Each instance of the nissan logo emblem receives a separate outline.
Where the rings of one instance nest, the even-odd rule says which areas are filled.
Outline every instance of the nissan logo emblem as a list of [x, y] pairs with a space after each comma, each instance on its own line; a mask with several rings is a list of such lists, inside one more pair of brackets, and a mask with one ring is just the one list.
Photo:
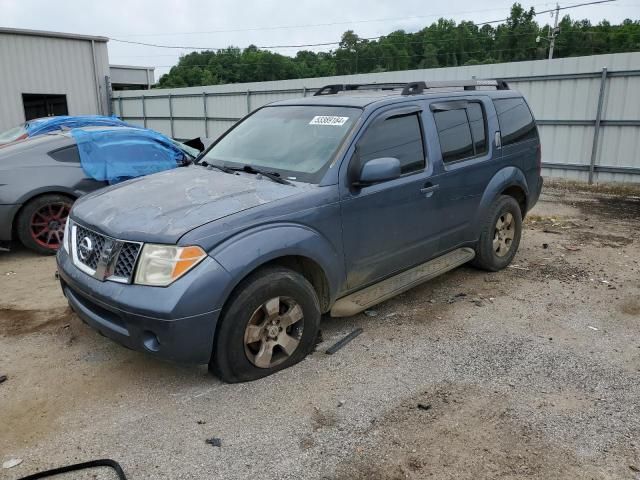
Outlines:
[[79, 244], [78, 249], [78, 254], [81, 260], [86, 261], [92, 255], [94, 246], [92, 240], [86, 235]]

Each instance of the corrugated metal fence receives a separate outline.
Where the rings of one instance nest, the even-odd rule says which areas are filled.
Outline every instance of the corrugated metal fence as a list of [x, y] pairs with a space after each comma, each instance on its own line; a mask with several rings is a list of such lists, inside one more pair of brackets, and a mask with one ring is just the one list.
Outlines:
[[451, 80], [475, 78], [499, 78], [507, 80], [513, 88], [522, 92], [529, 102], [537, 119], [542, 140], [544, 175], [584, 181], [606, 182], [611, 181], [640, 182], [640, 53], [627, 53], [562, 59], [487, 65], [305, 79], [160, 90], [113, 92], [113, 113], [132, 123], [143, 125], [179, 139], [187, 139], [199, 136], [216, 137], [253, 109], [274, 101], [311, 95], [323, 85], [335, 83], [380, 82], [397, 82], [421, 80]]

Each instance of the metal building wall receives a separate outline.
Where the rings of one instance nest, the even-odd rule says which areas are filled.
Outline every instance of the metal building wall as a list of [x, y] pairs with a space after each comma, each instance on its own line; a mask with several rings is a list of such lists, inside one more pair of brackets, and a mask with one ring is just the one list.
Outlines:
[[[577, 180], [611, 181], [640, 182], [640, 52], [499, 64], [341, 76], [173, 89], [158, 89], [144, 92], [136, 91], [116, 92], [112, 111], [124, 119], [181, 139], [199, 136], [217, 137], [248, 112], [273, 101], [311, 95], [318, 87], [333, 83], [386, 82], [424, 80], [452, 80], [474, 78], [506, 78], [512, 87], [522, 92], [530, 104], [537, 119], [542, 140], [544, 175]], [[602, 85], [602, 104], [597, 123], [599, 99]], [[606, 78], [601, 74], [606, 67]]]
[[49, 94], [66, 94], [69, 114], [87, 114], [108, 113], [108, 103], [105, 79], [109, 72], [107, 43], [103, 41], [93, 41], [95, 52], [95, 67], [98, 83], [94, 74], [94, 59], [91, 40], [76, 38], [62, 38], [29, 34], [5, 33], [0, 29], [0, 131], [13, 127], [25, 121], [22, 93]]

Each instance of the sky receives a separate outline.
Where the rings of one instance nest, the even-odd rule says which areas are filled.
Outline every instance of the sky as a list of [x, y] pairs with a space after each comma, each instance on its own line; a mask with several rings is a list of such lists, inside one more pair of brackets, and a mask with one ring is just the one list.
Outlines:
[[[251, 44], [259, 46], [293, 45], [338, 42], [343, 32], [351, 28], [361, 37], [376, 37], [400, 29], [411, 32], [419, 30], [440, 18], [481, 22], [507, 18], [513, 0], [482, 2], [468, 0], [426, 1], [422, 0], [324, 0], [320, 1], [288, 0], [207, 0], [105, 0], [0, 0], [0, 26], [105, 36], [113, 40], [108, 43], [110, 63], [156, 67], [156, 80], [178, 61], [180, 55], [193, 51], [188, 49], [169, 49], [120, 43], [113, 39], [166, 45], [220, 48], [231, 45], [245, 47]], [[588, 18], [593, 24], [605, 19], [617, 24], [626, 18], [640, 20], [640, 0], [617, 0], [608, 4], [586, 6], [560, 12], [576, 18]], [[555, 3], [542, 0], [521, 1], [525, 8], [533, 7], [538, 11], [555, 8]], [[272, 50], [283, 54], [294, 55], [298, 48], [278, 48]], [[536, 17], [540, 24], [553, 22], [549, 13]], [[560, 4], [566, 7], [589, 0], [572, 0]], [[305, 48], [313, 51], [328, 50], [336, 46]]]

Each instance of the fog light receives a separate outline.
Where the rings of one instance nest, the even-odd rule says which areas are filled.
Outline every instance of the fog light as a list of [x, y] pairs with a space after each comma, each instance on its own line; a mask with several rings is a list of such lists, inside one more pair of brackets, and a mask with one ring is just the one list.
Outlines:
[[142, 335], [144, 345], [146, 349], [152, 352], [157, 352], [160, 348], [160, 343], [156, 335], [152, 332], [148, 331], [144, 331]]

